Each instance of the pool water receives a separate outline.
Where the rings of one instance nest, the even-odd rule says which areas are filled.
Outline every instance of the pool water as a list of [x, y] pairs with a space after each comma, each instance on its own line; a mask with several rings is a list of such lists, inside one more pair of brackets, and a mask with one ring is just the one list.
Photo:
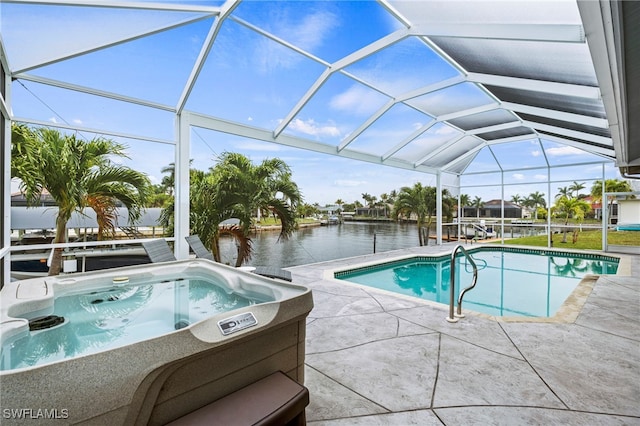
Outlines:
[[252, 295], [247, 297], [231, 292], [215, 282], [204, 278], [177, 278], [163, 280], [159, 282], [138, 283], [134, 285], [113, 285], [105, 288], [60, 296], [55, 299], [53, 315], [64, 318], [64, 322], [51, 328], [40, 330], [33, 330], [26, 336], [5, 344], [2, 348], [0, 359], [0, 371], [44, 364], [63, 359], [115, 348], [175, 331], [216, 314], [267, 301], [264, 296]]
[[[492, 248], [469, 251], [478, 267], [478, 281], [476, 287], [464, 295], [463, 308], [496, 316], [525, 317], [552, 317], [586, 274], [616, 274], [618, 259], [610, 257], [594, 255], [581, 255], [518, 249], [514, 250]], [[335, 278], [449, 305], [450, 294], [450, 255], [437, 258], [419, 257], [334, 273]], [[461, 284], [464, 289], [472, 283], [472, 267], [464, 257], [457, 257], [455, 262], [456, 272], [455, 294], [457, 299]]]

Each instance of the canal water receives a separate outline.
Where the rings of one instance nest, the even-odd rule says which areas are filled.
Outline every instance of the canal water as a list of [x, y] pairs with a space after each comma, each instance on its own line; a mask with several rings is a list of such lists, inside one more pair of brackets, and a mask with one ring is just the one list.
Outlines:
[[[298, 230], [287, 240], [278, 241], [279, 231], [262, 231], [252, 235], [253, 249], [253, 255], [247, 265], [264, 265], [282, 267], [288, 267], [374, 253], [374, 235], [375, 237], [375, 253], [419, 246], [417, 226], [411, 223], [365, 222], [345, 222], [337, 225], [306, 227]], [[221, 240], [222, 262], [234, 265], [236, 257], [235, 243], [230, 239]], [[434, 240], [429, 243], [434, 245]]]

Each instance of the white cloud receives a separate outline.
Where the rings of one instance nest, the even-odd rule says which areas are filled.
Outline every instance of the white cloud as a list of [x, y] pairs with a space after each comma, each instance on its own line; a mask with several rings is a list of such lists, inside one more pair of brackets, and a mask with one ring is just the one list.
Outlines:
[[83, 123], [84, 122], [80, 119], [73, 119], [72, 122], [77, 125], [82, 125]]
[[534, 179], [539, 180], [545, 180], [547, 179], [547, 175], [541, 174], [536, 174], [535, 176], [534, 174]]
[[338, 24], [337, 20], [335, 15], [327, 11], [318, 11], [318, 12], [308, 15], [301, 21], [293, 23], [285, 33], [289, 34], [293, 34], [292, 39], [295, 40], [298, 46], [307, 51], [311, 51], [323, 43], [325, 38]]
[[[278, 30], [270, 29], [276, 35], [286, 34], [285, 40], [299, 47], [305, 51], [312, 52], [322, 45], [332, 31], [338, 24], [336, 15], [324, 10], [317, 11], [306, 16], [302, 20], [298, 20], [291, 16], [287, 16], [286, 10], [274, 12], [279, 14], [270, 20], [278, 23]], [[302, 60], [303, 56], [280, 44], [264, 38], [257, 43], [253, 58], [259, 70], [263, 72], [268, 72], [283, 68], [291, 68]]]
[[554, 156], [577, 155], [582, 155], [587, 154], [587, 152], [571, 146], [564, 146], [560, 147], [554, 147], [545, 150], [548, 155]]
[[315, 136], [328, 136], [335, 137], [340, 136], [340, 132], [338, 128], [333, 123], [329, 123], [325, 125], [321, 125], [317, 123], [313, 119], [303, 120], [299, 119], [295, 119], [289, 124], [288, 128], [295, 131], [305, 134]]
[[522, 180], [526, 177], [523, 174], [519, 173], [514, 173], [512, 176], [513, 179], [518, 180]]
[[459, 132], [450, 126], [444, 125], [438, 127], [434, 133], [438, 135], [447, 135], [458, 134]]
[[354, 85], [345, 91], [333, 97], [329, 104], [331, 108], [340, 111], [348, 111], [349, 113], [362, 114], [370, 114], [374, 112], [382, 105], [383, 101], [381, 95], [362, 86]]
[[342, 179], [338, 179], [340, 180], [336, 180], [333, 182], [335, 186], [342, 187], [355, 187], [365, 185], [368, 183], [365, 181], [352, 180]]
[[530, 152], [533, 157], [537, 157], [541, 155], [541, 151], [539, 150], [535, 150]]

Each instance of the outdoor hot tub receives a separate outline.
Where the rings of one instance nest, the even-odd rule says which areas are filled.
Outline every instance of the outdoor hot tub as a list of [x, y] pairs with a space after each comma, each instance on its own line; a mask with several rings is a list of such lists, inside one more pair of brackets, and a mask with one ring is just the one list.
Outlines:
[[304, 382], [304, 367], [306, 318], [313, 306], [311, 291], [304, 287], [260, 276], [206, 260], [197, 259], [129, 267], [71, 275], [39, 278], [8, 283], [1, 291], [0, 320], [1, 332], [0, 377], [0, 399], [2, 403], [2, 424], [74, 423], [109, 424], [164, 424], [211, 402], [221, 398], [276, 371], [281, 371], [300, 383]]

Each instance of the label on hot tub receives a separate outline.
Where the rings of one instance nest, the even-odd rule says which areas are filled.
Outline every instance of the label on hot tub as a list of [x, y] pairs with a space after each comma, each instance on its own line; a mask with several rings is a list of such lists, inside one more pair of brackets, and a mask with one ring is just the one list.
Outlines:
[[246, 328], [253, 326], [257, 324], [257, 318], [250, 312], [240, 314], [218, 321], [218, 325], [223, 335], [228, 335]]

